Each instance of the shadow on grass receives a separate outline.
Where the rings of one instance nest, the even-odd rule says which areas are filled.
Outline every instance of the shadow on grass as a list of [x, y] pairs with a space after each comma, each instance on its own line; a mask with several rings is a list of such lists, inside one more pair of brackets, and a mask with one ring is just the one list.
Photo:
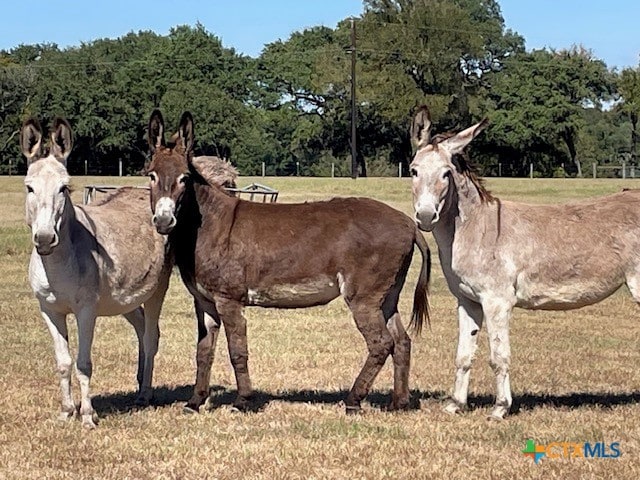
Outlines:
[[[616, 406], [640, 403], [640, 392], [599, 392], [595, 393], [587, 392], [579, 392], [561, 395], [534, 393], [525, 392], [524, 394], [513, 395], [513, 402], [510, 415], [516, 415], [521, 412], [544, 406], [555, 408], [577, 408], [593, 406], [599, 407], [605, 409], [609, 409]], [[481, 408], [487, 408], [493, 406], [496, 397], [489, 395], [469, 395], [469, 406], [470, 410]]]
[[[616, 406], [640, 403], [640, 392], [620, 393], [605, 392], [599, 393], [584, 392], [562, 395], [525, 393], [513, 397], [512, 415], [538, 407], [548, 406], [555, 408], [576, 408], [594, 406], [609, 409]], [[330, 404], [339, 404], [345, 400], [349, 390], [326, 391], [320, 390], [298, 390], [276, 393], [257, 390], [251, 399], [246, 410], [254, 412], [262, 411], [271, 401], [281, 401], [291, 403]], [[97, 413], [102, 416], [123, 414], [138, 410], [142, 407], [135, 405], [136, 392], [132, 391], [94, 396], [92, 403]], [[190, 399], [193, 389], [191, 384], [172, 387], [161, 386], [154, 389], [154, 395], [150, 408], [166, 407], [180, 403], [185, 403]], [[236, 396], [236, 391], [227, 389], [221, 386], [212, 386], [208, 406], [212, 410], [225, 406], [232, 406]], [[438, 402], [447, 398], [446, 392], [411, 390], [409, 410], [420, 410], [420, 400]], [[391, 394], [373, 390], [367, 397], [366, 401], [374, 408], [384, 409], [391, 403]], [[469, 395], [469, 410], [492, 407], [495, 398], [490, 395]]]
[[512, 414], [516, 414], [522, 411], [530, 410], [536, 407], [545, 406], [558, 408], [567, 407], [572, 408], [594, 406], [606, 409], [610, 409], [616, 406], [634, 404], [640, 403], [640, 392], [600, 392], [596, 393], [586, 392], [579, 392], [562, 395], [553, 395], [525, 393], [514, 398], [512, 410]]
[[[326, 391], [320, 390], [299, 390], [277, 393], [255, 390], [247, 406], [246, 411], [258, 412], [262, 410], [272, 401], [281, 401], [291, 403], [331, 404], [338, 404], [346, 399], [349, 390]], [[96, 395], [92, 400], [93, 407], [100, 416], [106, 416], [124, 414], [144, 408], [134, 404], [138, 392], [118, 392], [110, 394]], [[149, 408], [167, 407], [179, 403], [186, 403], [191, 397], [193, 390], [193, 385], [183, 385], [174, 387], [155, 387], [154, 395]], [[207, 407], [212, 410], [228, 405], [232, 406], [237, 394], [236, 390], [229, 390], [220, 386], [212, 386]], [[367, 396], [366, 401], [375, 408], [385, 409], [390, 403], [392, 398], [391, 394], [378, 391], [373, 391]], [[411, 391], [409, 410], [418, 410], [420, 406], [420, 400], [437, 395], [442, 396], [441, 392], [435, 393]]]

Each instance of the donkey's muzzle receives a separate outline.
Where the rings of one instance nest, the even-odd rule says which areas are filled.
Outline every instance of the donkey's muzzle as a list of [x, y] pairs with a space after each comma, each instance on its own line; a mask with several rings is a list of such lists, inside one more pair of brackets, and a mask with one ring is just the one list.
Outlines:
[[51, 254], [54, 248], [58, 245], [59, 241], [58, 235], [54, 232], [35, 232], [32, 239], [34, 245], [38, 254], [44, 256]]
[[165, 235], [170, 233], [176, 225], [177, 221], [174, 215], [165, 216], [157, 215], [153, 215], [152, 222], [156, 229], [158, 233]]
[[177, 222], [174, 211], [176, 206], [174, 201], [170, 198], [166, 197], [162, 197], [157, 202], [155, 208], [155, 212], [152, 217], [152, 222], [158, 232], [165, 235], [171, 232], [175, 226]]
[[431, 232], [434, 228], [439, 218], [438, 212], [427, 212], [429, 213], [419, 212], [421, 213], [416, 213], [415, 218], [416, 224], [419, 229], [426, 232]]

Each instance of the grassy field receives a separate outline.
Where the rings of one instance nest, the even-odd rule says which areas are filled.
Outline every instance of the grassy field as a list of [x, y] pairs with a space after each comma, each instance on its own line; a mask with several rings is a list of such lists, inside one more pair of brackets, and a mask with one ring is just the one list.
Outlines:
[[[94, 348], [93, 401], [101, 420], [98, 429], [86, 432], [78, 422], [58, 423], [59, 398], [52, 344], [27, 283], [29, 236], [23, 218], [24, 195], [21, 177], [0, 178], [0, 386], [5, 396], [0, 405], [0, 478], [224, 479], [445, 478], [639, 478], [640, 470], [640, 313], [624, 289], [600, 304], [572, 312], [533, 312], [516, 310], [512, 323], [512, 376], [515, 412], [503, 422], [486, 421], [494, 394], [494, 378], [488, 363], [487, 335], [483, 335], [472, 375], [470, 412], [452, 417], [442, 411], [442, 399], [452, 391], [457, 333], [455, 306], [435, 258], [431, 300], [432, 328], [413, 340], [411, 387], [420, 409], [404, 413], [385, 413], [379, 407], [388, 401], [393, 377], [389, 361], [378, 378], [362, 416], [346, 417], [341, 404], [365, 358], [365, 345], [341, 299], [323, 307], [293, 311], [247, 308], [251, 375], [263, 409], [257, 413], [237, 414], [230, 409], [235, 386], [224, 339], [220, 339], [212, 374], [211, 410], [198, 415], [184, 415], [181, 407], [190, 395], [195, 372], [195, 328], [190, 297], [175, 275], [161, 317], [162, 338], [156, 364], [154, 405], [148, 409], [134, 410], [136, 348], [134, 332], [122, 318], [102, 318], [98, 323]], [[281, 202], [322, 199], [337, 195], [372, 196], [408, 213], [412, 211], [409, 179], [351, 179], [243, 178], [242, 185], [258, 180], [281, 190]], [[503, 199], [553, 203], [612, 192], [637, 185], [633, 180], [499, 180], [488, 180], [489, 189]], [[553, 442], [620, 442], [620, 459], [544, 459], [537, 465], [522, 454], [527, 438], [542, 444]], [[144, 178], [76, 178], [74, 198], [80, 201], [84, 184], [145, 184]], [[399, 307], [407, 323], [419, 262], [416, 257]], [[71, 320], [71, 342], [75, 352], [75, 328]], [[435, 252], [435, 243], [429, 234], [427, 239]]]

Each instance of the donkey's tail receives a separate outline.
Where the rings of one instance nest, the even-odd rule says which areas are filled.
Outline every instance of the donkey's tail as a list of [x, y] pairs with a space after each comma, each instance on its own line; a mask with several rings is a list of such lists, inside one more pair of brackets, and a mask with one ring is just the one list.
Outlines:
[[431, 253], [427, 243], [422, 233], [416, 228], [415, 242], [422, 256], [422, 264], [418, 280], [414, 294], [414, 299], [412, 316], [410, 327], [419, 335], [422, 329], [424, 321], [430, 326], [430, 321], [428, 295], [431, 272]]

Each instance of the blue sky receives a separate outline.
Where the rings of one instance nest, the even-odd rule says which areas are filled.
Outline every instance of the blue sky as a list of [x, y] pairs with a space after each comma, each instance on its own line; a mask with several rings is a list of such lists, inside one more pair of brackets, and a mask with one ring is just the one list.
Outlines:
[[[206, 1], [184, 0], [112, 0], [94, 1], [90, 0], [24, 1], [14, 0], [3, 4], [3, 24], [0, 30], [0, 49], [9, 49], [20, 44], [51, 42], [63, 47], [106, 37], [114, 38], [132, 31], [151, 30], [164, 35], [174, 25], [202, 23], [206, 29], [220, 37], [225, 45], [252, 56], [258, 55], [265, 43], [287, 38], [291, 32], [315, 25], [335, 26], [339, 20], [362, 12], [362, 0], [212, 0]], [[543, 47], [566, 48], [574, 44], [581, 44], [590, 49], [610, 67], [638, 66], [640, 58], [640, 38], [638, 25], [640, 18], [640, 0], [499, 0], [507, 27], [525, 36], [527, 49]]]

